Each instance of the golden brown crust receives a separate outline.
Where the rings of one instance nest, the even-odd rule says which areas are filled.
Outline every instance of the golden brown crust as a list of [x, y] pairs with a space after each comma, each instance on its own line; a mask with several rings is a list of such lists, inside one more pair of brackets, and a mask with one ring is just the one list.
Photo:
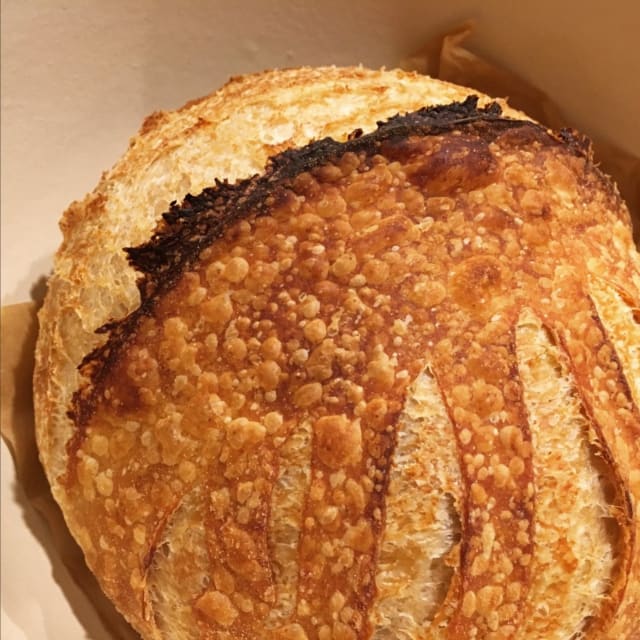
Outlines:
[[[373, 637], [527, 639], [544, 627], [546, 638], [632, 638], [638, 613], [640, 556], [637, 546], [640, 473], [637, 355], [631, 337], [639, 332], [632, 311], [640, 301], [640, 274], [625, 208], [611, 184], [593, 164], [588, 147], [572, 134], [555, 135], [530, 122], [507, 120], [493, 107], [480, 110], [471, 102], [395, 119], [375, 132], [340, 143], [325, 141], [276, 157], [264, 175], [231, 186], [222, 184], [173, 208], [151, 241], [129, 254], [143, 272], [140, 309], [107, 329], [111, 338], [84, 362], [90, 384], [75, 396], [76, 433], [68, 445], [69, 459], [56, 489], [67, 518], [103, 588], [146, 638], [254, 638], [348, 640]], [[437, 520], [432, 539], [449, 535], [436, 555], [419, 543], [405, 559], [440, 563], [441, 588], [421, 597], [429, 575], [393, 566], [393, 538], [406, 530], [412, 543]], [[566, 473], [562, 442], [544, 453], [544, 431], [565, 429], [562, 420], [573, 421], [584, 455], [597, 453], [602, 461], [592, 467], [585, 458], [581, 475]], [[390, 481], [419, 497], [427, 480], [452, 499], [422, 502], [423, 522], [405, 523]], [[545, 409], [558, 393], [535, 387], [536, 375], [554, 375], [566, 387], [559, 423]], [[559, 507], [549, 503], [545, 474], [552, 474], [575, 504], [568, 523]], [[561, 581], [564, 600], [549, 621], [544, 591]], [[431, 467], [411, 455], [412, 442], [418, 452], [447, 460], [448, 468]], [[545, 575], [549, 552], [564, 565], [564, 573]], [[590, 479], [594, 487], [572, 488], [569, 478]], [[405, 618], [391, 624], [389, 614], [404, 606]], [[572, 532], [590, 522], [594, 538]], [[402, 579], [385, 579], [379, 562]], [[605, 291], [592, 283], [606, 272]], [[554, 508], [557, 514], [556, 537], [550, 534]], [[567, 593], [584, 590], [576, 601]]]

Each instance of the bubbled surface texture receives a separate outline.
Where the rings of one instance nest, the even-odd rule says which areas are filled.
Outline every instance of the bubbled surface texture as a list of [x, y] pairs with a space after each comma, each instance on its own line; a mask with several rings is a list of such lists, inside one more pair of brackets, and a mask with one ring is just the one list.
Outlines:
[[506, 119], [497, 104], [483, 109], [472, 100], [393, 119], [372, 132], [341, 143], [326, 140], [273, 157], [265, 173], [233, 185], [219, 184], [172, 207], [150, 241], [128, 252], [140, 274], [140, 306], [124, 319], [106, 326], [107, 341], [83, 360], [83, 382], [74, 388], [67, 458], [54, 482], [70, 527], [106, 592], [145, 638], [328, 640], [431, 638], [634, 638], [640, 588], [637, 503], [640, 498], [638, 317], [640, 278], [627, 212], [610, 182], [594, 166], [587, 143], [572, 134], [555, 135], [530, 122]]

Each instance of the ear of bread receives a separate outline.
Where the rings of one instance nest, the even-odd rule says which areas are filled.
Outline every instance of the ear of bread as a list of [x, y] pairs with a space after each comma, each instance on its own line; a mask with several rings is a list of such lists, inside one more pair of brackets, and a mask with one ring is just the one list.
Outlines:
[[555, 134], [494, 103], [469, 98], [467, 90], [406, 73], [327, 68], [272, 72], [233, 81], [216, 94], [175, 112], [150, 117], [124, 157], [85, 201], [72, 205], [63, 219], [64, 239], [41, 318], [35, 380], [39, 449], [51, 483], [71, 530], [105, 591], [144, 638], [394, 639], [398, 638], [634, 638], [640, 592], [637, 503], [640, 496], [638, 321], [640, 273], [626, 210], [610, 181], [596, 169], [585, 141], [570, 132]]

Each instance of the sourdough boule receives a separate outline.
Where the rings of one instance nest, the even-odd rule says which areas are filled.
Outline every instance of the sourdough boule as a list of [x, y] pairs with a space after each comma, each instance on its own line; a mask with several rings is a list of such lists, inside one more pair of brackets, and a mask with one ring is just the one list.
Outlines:
[[85, 200], [72, 204], [62, 220], [64, 237], [43, 309], [36, 357], [35, 394], [38, 445], [52, 489], [71, 531], [105, 592], [144, 638], [327, 640], [634, 638], [639, 614], [640, 381], [638, 309], [640, 305], [640, 271], [627, 211], [612, 182], [596, 167], [588, 142], [573, 131], [551, 132], [504, 105], [463, 88], [403, 72], [327, 68], [274, 71], [233, 80], [219, 91], [176, 112], [150, 116], [121, 159]]

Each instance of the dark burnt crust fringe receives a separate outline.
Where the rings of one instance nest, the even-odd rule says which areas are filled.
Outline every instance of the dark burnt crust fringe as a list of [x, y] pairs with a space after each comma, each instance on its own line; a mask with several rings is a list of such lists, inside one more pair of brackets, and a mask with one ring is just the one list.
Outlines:
[[478, 109], [478, 96], [470, 96], [461, 102], [426, 108], [404, 115], [395, 115], [385, 122], [378, 122], [378, 129], [362, 136], [361, 130], [354, 131], [344, 143], [327, 137], [300, 148], [286, 150], [268, 161], [265, 173], [231, 184], [217, 180], [214, 187], [204, 189], [198, 196], [187, 195], [181, 204], [173, 202], [149, 241], [137, 247], [124, 249], [128, 255], [130, 264], [142, 274], [138, 281], [141, 301], [140, 306], [125, 318], [110, 322], [98, 329], [96, 333], [109, 333], [106, 342], [87, 355], [78, 367], [85, 381], [74, 394], [68, 416], [76, 424], [77, 432], [68, 445], [70, 451], [77, 446], [95, 409], [104, 379], [116, 360], [120, 351], [131, 340], [140, 321], [153, 313], [156, 300], [172, 288], [181, 276], [198, 258], [201, 251], [223, 235], [234, 223], [250, 215], [266, 215], [275, 202], [274, 194], [283, 183], [302, 173], [332, 161], [349, 152], [371, 156], [379, 152], [384, 143], [399, 142], [411, 136], [428, 136], [457, 132], [472, 134], [490, 140], [509, 130], [527, 129], [532, 139], [543, 144], [560, 144], [574, 155], [592, 159], [589, 140], [570, 129], [555, 133], [531, 121], [504, 118], [499, 104], [494, 102]]

